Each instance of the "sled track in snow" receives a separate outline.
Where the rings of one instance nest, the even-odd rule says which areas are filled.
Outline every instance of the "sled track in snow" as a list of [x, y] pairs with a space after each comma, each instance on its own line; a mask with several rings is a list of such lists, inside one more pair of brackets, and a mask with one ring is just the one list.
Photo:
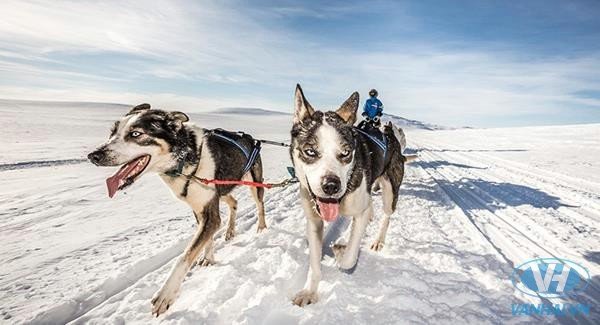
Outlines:
[[[512, 265], [536, 257], [544, 257], [553, 256], [560, 259], [564, 258], [578, 260], [582, 259], [582, 252], [575, 251], [570, 247], [563, 248], [564, 244], [545, 227], [537, 224], [536, 218], [528, 214], [527, 210], [519, 209], [514, 204], [515, 200], [520, 199], [518, 191], [492, 191], [484, 186], [488, 182], [492, 183], [507, 182], [502, 176], [488, 170], [483, 170], [456, 163], [482, 162], [471, 156], [464, 159], [454, 160], [444, 155], [425, 149], [420, 152], [421, 159], [420, 164], [427, 173], [432, 177], [449, 198], [459, 206], [469, 220], [491, 245]], [[563, 205], [564, 209], [547, 209], [557, 214], [566, 216], [565, 220], [572, 218], [578, 222], [586, 223], [593, 228], [587, 229], [589, 235], [593, 235], [595, 231], [594, 223], [598, 215], [592, 211], [584, 214], [572, 209], [581, 207]], [[600, 301], [600, 287], [593, 280], [589, 282], [588, 289], [583, 296], [594, 306]], [[595, 203], [576, 195], [584, 205], [588, 206]], [[446, 162], [449, 168], [441, 168], [434, 163], [442, 161]], [[585, 321], [593, 323], [597, 315], [590, 314]], [[543, 184], [550, 187], [554, 184], [547, 179], [542, 179]], [[597, 269], [594, 264], [590, 270], [592, 274], [598, 274]], [[549, 303], [562, 303], [556, 299], [549, 299]], [[569, 224], [572, 228], [577, 228], [574, 224]], [[458, 171], [451, 167], [459, 166]], [[568, 186], [572, 190], [578, 190], [574, 187]], [[509, 172], [515, 172], [512, 166]]]
[[[597, 224], [600, 220], [600, 199], [594, 190], [600, 184], [574, 179], [567, 176], [545, 171], [531, 170], [525, 165], [497, 159], [484, 154], [482, 158], [474, 154], [452, 153], [442, 155], [436, 152], [427, 151], [423, 153], [451, 165], [456, 165], [464, 168], [448, 168], [460, 175], [458, 179], [464, 180], [471, 186], [475, 183], [475, 188], [481, 192], [483, 187], [483, 195], [487, 197], [487, 204], [494, 206], [496, 211], [510, 213], [517, 223], [524, 222], [532, 235], [540, 235], [538, 242], [551, 242], [557, 253], [563, 254], [578, 253], [570, 257], [581, 259], [586, 253], [597, 250], [586, 238], [593, 237], [600, 241]], [[482, 164], [487, 165], [487, 168], [475, 167]], [[564, 246], [570, 248], [565, 251]], [[576, 186], [581, 183], [581, 187]]]
[[12, 163], [4, 164], [0, 164], [0, 171], [4, 171], [25, 169], [45, 167], [50, 167], [57, 166], [78, 164], [83, 163], [87, 161], [87, 159], [83, 159], [79, 158], [80, 159], [69, 159], [55, 160], [29, 161]]
[[[484, 153], [478, 152], [464, 151], [456, 152], [448, 151], [444, 156], [453, 158], [453, 161], [457, 161], [469, 163], [485, 164], [494, 168], [503, 170], [507, 172], [504, 176], [509, 175], [513, 176], [512, 179], [517, 179], [521, 182], [534, 185], [551, 194], [558, 194], [577, 204], [582, 208], [591, 212], [594, 222], [600, 222], [600, 203], [600, 184], [583, 179], [573, 178], [567, 175], [545, 170], [539, 168], [497, 157]], [[422, 148], [432, 154], [434, 150], [441, 152], [447, 152], [436, 147], [442, 144], [446, 147], [460, 149], [442, 142], [436, 146], [429, 143], [424, 143], [428, 148]], [[558, 190], [564, 190], [559, 193]]]

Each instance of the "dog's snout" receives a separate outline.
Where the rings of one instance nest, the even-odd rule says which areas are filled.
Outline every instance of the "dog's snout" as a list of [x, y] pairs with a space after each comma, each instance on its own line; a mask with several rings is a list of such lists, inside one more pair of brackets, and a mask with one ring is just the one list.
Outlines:
[[99, 150], [101, 149], [97, 150], [92, 152], [87, 156], [89, 160], [93, 163], [97, 165], [102, 161], [104, 160], [106, 156], [106, 152], [103, 150]]
[[341, 184], [340, 179], [336, 176], [324, 176], [322, 180], [321, 185], [323, 192], [328, 195], [333, 195], [337, 194], [340, 190], [341, 188]]

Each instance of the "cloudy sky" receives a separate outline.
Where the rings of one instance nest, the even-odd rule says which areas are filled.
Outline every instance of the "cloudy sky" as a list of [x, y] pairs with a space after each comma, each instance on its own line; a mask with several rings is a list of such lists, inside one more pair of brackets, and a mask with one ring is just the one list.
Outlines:
[[334, 109], [353, 91], [358, 90], [363, 98], [370, 88], [377, 88], [388, 112], [410, 118], [447, 125], [500, 126], [600, 122], [600, 1], [588, 1], [314, 1], [24, 1], [1, 0], [0, 8], [0, 98], [114, 102], [132, 104], [148, 101], [156, 106], [186, 110], [209, 110], [221, 107], [257, 107], [290, 112], [294, 85], [300, 82], [314, 106], [323, 109]]

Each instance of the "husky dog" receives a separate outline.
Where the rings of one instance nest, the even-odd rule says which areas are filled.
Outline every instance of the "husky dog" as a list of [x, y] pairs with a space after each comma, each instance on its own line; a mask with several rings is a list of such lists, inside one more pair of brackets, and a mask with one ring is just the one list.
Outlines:
[[[200, 128], [188, 123], [189, 117], [183, 113], [151, 109], [150, 104], [142, 104], [135, 107], [113, 126], [108, 141], [88, 155], [89, 160], [97, 166], [123, 166], [107, 182], [110, 198], [118, 191], [128, 187], [145, 174], [151, 172], [157, 173], [175, 196], [189, 205], [193, 210], [198, 226], [196, 233], [182, 255], [174, 266], [168, 278], [152, 300], [152, 313], [157, 316], [166, 311], [173, 303], [186, 274], [204, 250], [204, 256], [200, 263], [204, 266], [214, 264], [213, 237], [220, 225], [219, 201], [224, 201], [229, 207], [230, 212], [226, 240], [231, 239], [235, 233], [235, 222], [237, 202], [230, 193], [235, 186], [205, 185], [193, 181], [192, 176], [208, 179], [248, 180], [262, 182], [262, 165], [260, 155], [248, 172], [244, 172], [247, 158], [239, 149], [215, 136], [211, 136], [211, 131]], [[264, 188], [250, 188], [258, 209], [258, 232], [266, 228], [263, 200]], [[246, 135], [238, 141], [243, 145], [250, 145], [254, 143], [250, 136]]]
[[294, 122], [291, 132], [291, 146], [290, 153], [297, 176], [300, 182], [300, 192], [303, 209], [307, 217], [307, 234], [309, 245], [309, 270], [305, 286], [293, 299], [294, 304], [302, 306], [318, 301], [318, 287], [321, 277], [321, 264], [324, 221], [333, 222], [340, 214], [353, 218], [351, 233], [347, 245], [335, 245], [333, 248], [337, 265], [344, 270], [352, 269], [357, 261], [361, 241], [367, 225], [373, 217], [371, 189], [375, 181], [381, 186], [385, 217], [378, 237], [370, 248], [380, 250], [384, 243], [390, 215], [395, 211], [399, 193], [399, 188], [403, 178], [406, 159], [403, 155], [399, 140], [401, 136], [398, 129], [390, 123], [384, 127], [383, 132], [387, 144], [386, 153], [368, 136], [354, 127], [359, 100], [359, 94], [355, 92], [335, 111], [321, 112], [314, 109], [306, 99], [300, 86], [297, 85], [295, 93], [295, 111]]

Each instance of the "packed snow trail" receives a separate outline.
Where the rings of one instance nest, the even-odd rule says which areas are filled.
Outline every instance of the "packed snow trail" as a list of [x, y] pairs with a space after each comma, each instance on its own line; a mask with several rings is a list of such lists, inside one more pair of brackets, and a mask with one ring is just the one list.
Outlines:
[[[123, 107], [74, 109], [37, 105], [29, 110], [19, 106], [19, 117], [28, 118], [48, 136], [22, 146], [10, 144], [10, 155], [0, 157], [5, 166], [34, 161], [25, 168], [0, 169], [0, 235], [4, 241], [0, 251], [0, 323], [147, 323], [210, 324], [353, 323], [500, 323], [573, 321], [568, 319], [517, 317], [511, 315], [511, 304], [536, 301], [515, 290], [510, 281], [513, 265], [540, 255], [554, 254], [581, 262], [598, 280], [598, 178], [582, 178], [577, 171], [571, 172], [568, 158], [562, 166], [569, 173], [560, 173], [532, 148], [517, 148], [523, 152], [496, 151], [486, 140], [473, 142], [463, 138], [465, 131], [406, 131], [411, 150], [420, 154], [421, 160], [408, 166], [397, 210], [391, 222], [385, 248], [379, 253], [368, 249], [376, 235], [382, 213], [380, 196], [374, 198], [376, 220], [369, 225], [356, 271], [351, 275], [338, 271], [332, 259], [325, 256], [319, 303], [302, 308], [291, 305], [291, 297], [302, 288], [308, 266], [305, 220], [298, 203], [298, 185], [266, 191], [265, 201], [268, 230], [257, 234], [254, 202], [245, 188], [235, 190], [239, 203], [236, 238], [226, 243], [221, 229], [216, 239], [216, 265], [192, 268], [183, 284], [179, 298], [164, 316], [152, 319], [150, 299], [168, 275], [169, 270], [194, 231], [196, 224], [189, 208], [175, 199], [157, 177], [149, 174], [112, 200], [107, 198], [103, 179], [114, 170], [75, 162], [106, 137], [111, 123], [127, 109]], [[241, 114], [194, 114], [192, 120], [207, 127], [221, 126], [225, 119], [230, 128], [247, 131], [258, 137], [287, 141], [291, 116], [264, 113], [259, 117]], [[263, 147], [266, 180], [284, 179], [289, 161], [287, 149]], [[590, 142], [592, 157], [598, 157], [597, 140], [571, 138], [573, 146]], [[590, 173], [599, 170], [596, 160], [579, 155], [588, 165]], [[0, 115], [12, 117], [16, 108], [0, 105]], [[592, 289], [584, 299], [596, 308], [598, 297]], [[60, 123], [76, 120], [81, 127], [71, 131]], [[10, 120], [0, 119], [0, 129], [8, 130], [12, 125]], [[469, 130], [484, 138], [493, 130]], [[9, 135], [22, 139], [21, 128]], [[227, 223], [227, 209], [222, 207], [223, 224]], [[533, 171], [520, 167], [542, 164]], [[587, 321], [598, 320], [596, 309]], [[526, 159], [512, 154], [531, 153]], [[600, 127], [588, 129], [594, 135]], [[510, 129], [528, 134], [530, 130]], [[64, 165], [55, 161], [74, 161]]]
[[550, 303], [586, 303], [592, 306], [592, 315], [581, 322], [598, 320], [597, 307], [600, 301], [600, 281], [597, 275], [600, 271], [597, 257], [600, 239], [598, 228], [600, 224], [600, 184], [504, 159], [489, 155], [496, 150], [467, 150], [452, 143], [453, 139], [443, 136], [434, 138], [429, 135], [424, 138], [415, 137], [414, 141], [422, 159], [419, 163], [463, 211], [469, 219], [510, 264], [516, 265], [530, 259], [541, 257], [552, 257], [577, 261], [589, 270], [592, 278], [585, 292], [574, 297], [550, 299]]

